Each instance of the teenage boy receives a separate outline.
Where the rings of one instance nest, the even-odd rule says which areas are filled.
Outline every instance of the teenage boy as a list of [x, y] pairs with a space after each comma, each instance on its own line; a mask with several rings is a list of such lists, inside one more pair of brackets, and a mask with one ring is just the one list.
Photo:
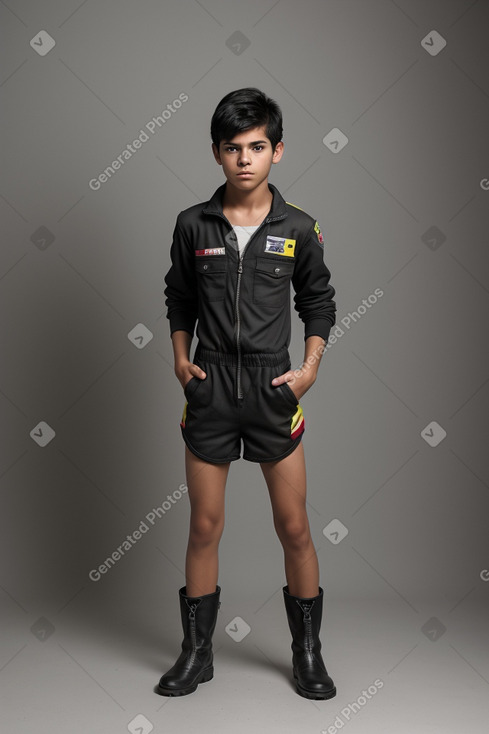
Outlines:
[[[337, 692], [324, 664], [319, 637], [323, 598], [316, 553], [311, 537], [306, 507], [306, 477], [303, 447], [304, 416], [299, 401], [315, 381], [319, 364], [336, 314], [335, 295], [323, 257], [323, 241], [318, 222], [300, 208], [284, 201], [277, 188], [268, 182], [271, 165], [279, 162], [283, 153], [281, 110], [276, 103], [256, 88], [243, 88], [228, 94], [219, 102], [211, 121], [212, 151], [227, 180], [206, 203], [192, 206], [178, 214], [171, 249], [171, 267], [166, 276], [166, 302], [174, 354], [175, 372], [186, 398], [180, 426], [185, 444], [186, 475], [191, 511], [185, 573], [187, 584], [178, 591], [184, 636], [181, 653], [173, 667], [159, 680], [158, 693], [168, 696], [187, 695], [213, 676], [212, 639], [219, 609], [218, 548], [224, 525], [224, 494], [230, 463], [239, 458], [243, 441], [243, 458], [260, 464], [270, 495], [275, 529], [283, 547], [286, 581], [283, 596], [292, 639], [293, 669], [297, 693], [309, 699], [329, 699]], [[304, 369], [292, 371], [288, 350], [291, 332], [290, 283], [294, 289], [295, 308], [305, 328]], [[198, 342], [192, 360], [190, 350], [196, 321]]]

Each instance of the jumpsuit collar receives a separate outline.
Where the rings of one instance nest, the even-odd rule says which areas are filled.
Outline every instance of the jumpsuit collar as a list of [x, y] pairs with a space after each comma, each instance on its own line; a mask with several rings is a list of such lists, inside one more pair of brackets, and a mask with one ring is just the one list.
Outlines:
[[[281, 219], [287, 216], [286, 203], [279, 191], [274, 185], [268, 182], [268, 186], [273, 196], [271, 207], [265, 221], [267, 222]], [[209, 201], [208, 200], [201, 211], [205, 214], [217, 214], [223, 217], [222, 201], [226, 185], [224, 182], [213, 194]]]

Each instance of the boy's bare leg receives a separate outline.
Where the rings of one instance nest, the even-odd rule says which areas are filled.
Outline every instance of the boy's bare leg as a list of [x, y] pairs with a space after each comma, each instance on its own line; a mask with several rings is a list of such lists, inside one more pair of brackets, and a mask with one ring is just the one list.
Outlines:
[[191, 510], [189, 536], [186, 557], [186, 595], [194, 597], [215, 592], [218, 578], [218, 549], [224, 526], [225, 504], [225, 487], [230, 464], [214, 464], [204, 461], [197, 457], [185, 446], [185, 460], [187, 484]]
[[261, 467], [269, 492], [273, 512], [274, 526], [284, 551], [285, 573], [290, 595], [311, 599], [319, 594], [319, 567], [316, 552], [312, 541], [306, 507], [306, 473], [303, 446], [301, 442], [296, 449], [284, 459], [274, 462], [262, 462]]

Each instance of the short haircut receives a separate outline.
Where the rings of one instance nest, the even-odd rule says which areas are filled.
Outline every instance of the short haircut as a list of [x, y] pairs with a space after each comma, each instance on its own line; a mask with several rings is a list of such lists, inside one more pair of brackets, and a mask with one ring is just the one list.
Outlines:
[[278, 142], [282, 140], [283, 131], [282, 122], [282, 113], [278, 104], [258, 89], [253, 87], [249, 87], [232, 91], [222, 98], [216, 108], [212, 117], [210, 130], [212, 140], [218, 149], [222, 140], [232, 140], [233, 136], [244, 131], [266, 125], [266, 134], [270, 141], [273, 152]]

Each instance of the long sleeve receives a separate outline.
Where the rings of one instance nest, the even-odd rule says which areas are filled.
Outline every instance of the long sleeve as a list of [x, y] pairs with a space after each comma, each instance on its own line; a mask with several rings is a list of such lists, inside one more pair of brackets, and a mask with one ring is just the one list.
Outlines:
[[167, 317], [170, 323], [170, 334], [177, 330], [185, 330], [193, 336], [195, 325], [198, 315], [197, 286], [195, 275], [194, 254], [192, 245], [185, 236], [179, 216], [177, 220], [173, 234], [173, 240], [170, 250], [171, 266], [165, 278], [166, 287], [164, 291], [166, 298], [165, 303], [167, 307]]
[[334, 300], [335, 290], [330, 282], [331, 274], [323, 260], [323, 249], [319, 242], [315, 230], [311, 227], [311, 232], [298, 251], [292, 282], [295, 292], [294, 299], [295, 309], [305, 326], [304, 339], [314, 334], [324, 338], [326, 343], [331, 329], [336, 322], [336, 304]]

